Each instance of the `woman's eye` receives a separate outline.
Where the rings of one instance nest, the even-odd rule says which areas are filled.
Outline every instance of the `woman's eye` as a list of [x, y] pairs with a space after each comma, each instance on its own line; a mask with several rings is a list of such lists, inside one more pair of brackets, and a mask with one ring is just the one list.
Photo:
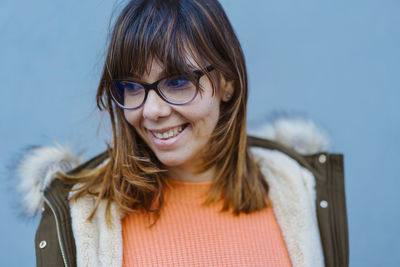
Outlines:
[[187, 78], [183, 77], [179, 77], [177, 78], [169, 79], [167, 83], [168, 88], [169, 87], [172, 87], [177, 88], [187, 86], [190, 82]]
[[142, 88], [142, 86], [138, 84], [129, 82], [122, 82], [121, 84], [123, 88], [126, 93], [136, 93], [140, 92], [140, 91]]

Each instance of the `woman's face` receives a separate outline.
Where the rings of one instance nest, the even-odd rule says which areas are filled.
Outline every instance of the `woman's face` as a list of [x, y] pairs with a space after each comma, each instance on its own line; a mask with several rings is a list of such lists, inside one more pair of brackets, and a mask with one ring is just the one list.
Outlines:
[[[182, 105], [173, 105], [166, 102], [158, 96], [154, 90], [149, 91], [146, 102], [141, 108], [134, 110], [124, 110], [124, 115], [129, 124], [133, 126], [137, 132], [152, 150], [160, 161], [167, 167], [187, 167], [192, 166], [201, 158], [200, 156], [210, 139], [212, 133], [216, 126], [219, 117], [221, 97], [219, 92], [213, 93], [211, 82], [205, 74], [200, 80], [200, 84], [204, 91], [198, 94], [192, 102]], [[160, 76], [163, 71], [163, 65], [157, 61], [153, 61], [150, 73], [145, 73], [140, 80], [147, 83], [152, 83], [161, 78]]]

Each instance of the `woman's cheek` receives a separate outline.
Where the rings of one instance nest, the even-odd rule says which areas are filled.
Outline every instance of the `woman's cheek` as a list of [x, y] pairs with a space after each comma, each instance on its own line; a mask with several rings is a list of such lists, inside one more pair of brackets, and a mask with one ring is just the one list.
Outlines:
[[137, 113], [139, 113], [135, 110], [124, 110], [124, 116], [127, 122], [132, 126], [136, 128], [138, 128], [140, 123], [140, 120]]

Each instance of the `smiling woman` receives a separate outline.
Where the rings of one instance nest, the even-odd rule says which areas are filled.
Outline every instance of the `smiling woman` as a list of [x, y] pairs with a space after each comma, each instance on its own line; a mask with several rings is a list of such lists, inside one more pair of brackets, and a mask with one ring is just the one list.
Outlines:
[[46, 170], [44, 182], [34, 180], [35, 184], [43, 184], [44, 209], [36, 237], [38, 266], [288, 266], [346, 266], [348, 261], [347, 226], [343, 184], [342, 155], [322, 153], [304, 156], [281, 144], [268, 140], [248, 137], [246, 132], [247, 76], [244, 57], [239, 42], [227, 17], [217, 0], [132, 0], [124, 8], [115, 23], [97, 93], [97, 104], [100, 110], [108, 111], [112, 123], [113, 141], [104, 153], [71, 170], [65, 168], [67, 160], [61, 154], [60, 164], [52, 167], [31, 163], [48, 151], [38, 149], [34, 157], [26, 161], [26, 166], [34, 165]]

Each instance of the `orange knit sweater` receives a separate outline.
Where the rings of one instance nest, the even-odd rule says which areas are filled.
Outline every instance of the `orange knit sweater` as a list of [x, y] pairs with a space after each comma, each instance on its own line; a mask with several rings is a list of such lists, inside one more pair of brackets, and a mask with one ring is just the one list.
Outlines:
[[288, 253], [278, 225], [271, 207], [253, 213], [234, 216], [229, 212], [219, 212], [222, 203], [205, 206], [201, 205], [207, 197], [203, 194], [212, 182], [206, 182], [194, 183], [173, 181], [173, 190], [165, 190], [165, 204], [161, 212], [161, 216], [157, 222], [152, 228], [148, 228], [150, 221], [148, 217], [142, 214], [127, 214], [122, 221], [123, 253], [123, 266], [129, 266], [262, 266], [291, 266]]

